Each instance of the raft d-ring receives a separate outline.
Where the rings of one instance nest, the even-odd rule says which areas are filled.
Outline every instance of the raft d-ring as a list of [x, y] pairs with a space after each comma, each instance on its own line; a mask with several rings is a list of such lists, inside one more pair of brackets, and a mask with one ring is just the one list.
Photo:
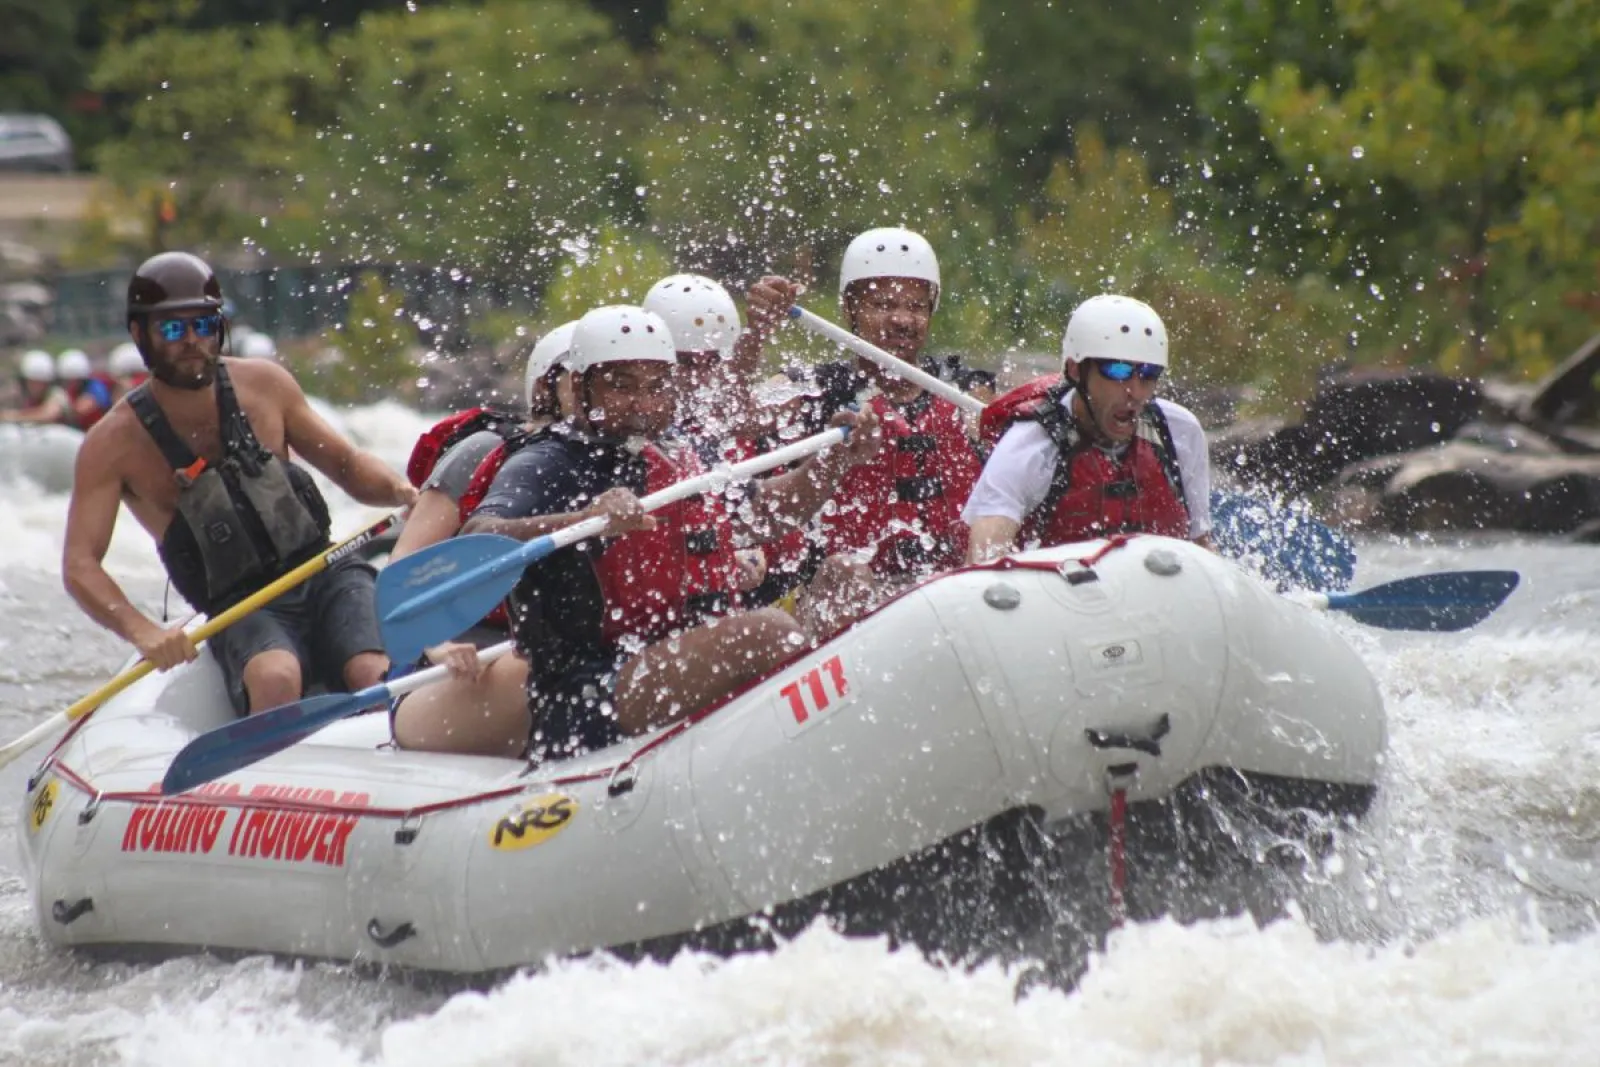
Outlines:
[[410, 845], [415, 841], [422, 823], [421, 817], [413, 814], [408, 814], [402, 820], [394, 835], [394, 844], [401, 846]]
[[79, 825], [85, 825], [91, 822], [97, 814], [103, 800], [103, 793], [96, 792], [82, 811], [79, 812], [77, 819]]
[[367, 924], [366, 931], [370, 939], [381, 948], [392, 948], [415, 936], [418, 932], [412, 923], [404, 921], [386, 932], [378, 919], [374, 917]]
[[607, 796], [613, 798], [621, 797], [633, 791], [637, 783], [639, 772], [637, 764], [633, 763], [624, 763], [616, 768], [613, 772], [607, 786]]
[[85, 897], [70, 903], [62, 899], [54, 901], [51, 908], [51, 916], [58, 923], [64, 926], [69, 925], [85, 914], [94, 910], [92, 898]]

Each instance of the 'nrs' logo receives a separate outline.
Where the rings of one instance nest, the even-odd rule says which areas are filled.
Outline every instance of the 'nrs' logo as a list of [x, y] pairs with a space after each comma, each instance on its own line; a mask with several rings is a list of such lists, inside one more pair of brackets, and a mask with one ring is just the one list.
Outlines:
[[577, 812], [578, 804], [576, 800], [563, 794], [545, 794], [524, 803], [515, 811], [499, 820], [490, 832], [489, 841], [492, 848], [505, 851], [524, 849], [544, 842], [565, 828]]
[[37, 833], [47, 820], [54, 806], [60, 787], [56, 779], [50, 778], [39, 790], [34, 797], [30, 806], [29, 825], [32, 832]]

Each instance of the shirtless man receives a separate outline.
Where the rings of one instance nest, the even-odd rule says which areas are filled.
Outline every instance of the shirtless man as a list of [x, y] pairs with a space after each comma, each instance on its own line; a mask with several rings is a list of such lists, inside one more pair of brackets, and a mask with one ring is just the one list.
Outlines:
[[[128, 330], [151, 372], [151, 380], [135, 389], [87, 434], [78, 454], [63, 557], [64, 585], [88, 615], [135, 646], [143, 657], [162, 670], [196, 658], [196, 648], [181, 626], [163, 626], [138, 611], [102, 565], [122, 502], [157, 542], [163, 563], [179, 592], [198, 609], [213, 616], [329, 547], [328, 509], [309, 474], [289, 462], [290, 447], [356, 500], [377, 507], [409, 504], [416, 495], [409, 483], [375, 456], [357, 449], [314, 414], [295, 380], [276, 363], [220, 358], [226, 326], [219, 283], [208, 265], [188, 253], [170, 252], [146, 260], [130, 281], [127, 303]], [[306, 680], [355, 689], [378, 683], [387, 669], [373, 605], [374, 574], [368, 565], [348, 558], [212, 637], [211, 646], [239, 713], [299, 700]]]

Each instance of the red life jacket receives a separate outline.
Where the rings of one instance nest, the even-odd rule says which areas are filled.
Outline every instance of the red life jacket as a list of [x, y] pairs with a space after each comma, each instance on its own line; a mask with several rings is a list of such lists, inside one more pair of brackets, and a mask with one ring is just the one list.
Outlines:
[[820, 521], [827, 553], [877, 548], [870, 564], [875, 572], [886, 574], [927, 573], [960, 565], [966, 555], [967, 529], [959, 514], [981, 471], [981, 463], [967, 435], [960, 411], [947, 400], [924, 393], [902, 411], [880, 394], [869, 402], [881, 421], [884, 437], [882, 449], [871, 462], [857, 465], [843, 478], [831, 508], [825, 509]]
[[[607, 609], [601, 633], [612, 643], [629, 636], [652, 642], [705, 616], [725, 613], [736, 604], [739, 575], [730, 522], [719, 500], [697, 496], [656, 510], [657, 528], [607, 539], [593, 564]], [[654, 493], [705, 471], [694, 450], [686, 446], [667, 451], [652, 443], [641, 454], [647, 470], [646, 493]]]
[[407, 476], [413, 486], [420, 488], [432, 472], [443, 454], [456, 444], [475, 433], [486, 430], [507, 437], [519, 428], [524, 420], [511, 414], [484, 407], [476, 407], [446, 417], [419, 436], [407, 464]]
[[[730, 523], [720, 504], [698, 496], [656, 510], [657, 528], [605, 539], [603, 549], [592, 558], [606, 609], [601, 635], [613, 643], [631, 634], [653, 642], [674, 628], [693, 623], [699, 617], [723, 613], [736, 604], [739, 572]], [[704, 472], [704, 468], [693, 449], [685, 445], [667, 451], [652, 443], [640, 454], [646, 464], [646, 496]], [[522, 433], [499, 445], [480, 463], [459, 503], [463, 524], [484, 498], [500, 469], [511, 455], [542, 435]], [[484, 621], [502, 628], [510, 624], [502, 606]]]
[[1175, 447], [1164, 414], [1155, 402], [1145, 405], [1137, 421], [1134, 439], [1120, 457], [1113, 457], [1087, 440], [1061, 402], [1072, 386], [1053, 376], [1024, 384], [996, 400], [985, 411], [979, 428], [985, 437], [992, 433], [996, 441], [1010, 425], [1020, 421], [1037, 421], [1060, 451], [1049, 491], [1044, 501], [1025, 518], [1019, 536], [1020, 543], [1050, 546], [1122, 533], [1141, 532], [1187, 539], [1190, 524]]

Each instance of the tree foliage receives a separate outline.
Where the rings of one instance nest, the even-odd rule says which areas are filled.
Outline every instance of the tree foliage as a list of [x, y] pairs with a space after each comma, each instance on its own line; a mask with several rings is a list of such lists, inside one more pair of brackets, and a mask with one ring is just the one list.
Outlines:
[[1300, 395], [1316, 369], [1337, 357], [1336, 293], [1316, 283], [1289, 284], [1274, 274], [1239, 269], [1209, 252], [1203, 233], [1180, 223], [1174, 192], [1153, 180], [1141, 155], [1127, 148], [1110, 150], [1091, 126], [1079, 129], [1075, 158], [1058, 163], [1045, 186], [1040, 206], [1022, 211], [1020, 252], [1027, 276], [1038, 281], [1023, 294], [1029, 348], [1055, 349], [1072, 308], [1084, 298], [1107, 291], [1138, 296], [1160, 309], [1171, 336], [1178, 378], [1199, 385], [1254, 380], [1280, 399]]
[[1279, 63], [1247, 89], [1247, 101], [1259, 113], [1268, 139], [1289, 170], [1324, 176], [1350, 197], [1327, 202], [1320, 214], [1327, 231], [1334, 232], [1375, 204], [1404, 205], [1405, 212], [1387, 212], [1381, 237], [1367, 228], [1368, 248], [1390, 240], [1403, 254], [1368, 274], [1373, 297], [1430, 306], [1433, 324], [1414, 337], [1450, 366], [1480, 370], [1498, 360], [1547, 358], [1518, 339], [1517, 324], [1545, 327], [1570, 336], [1574, 317], [1561, 298], [1591, 287], [1600, 261], [1600, 149], [1600, 74], [1591, 61], [1600, 44], [1600, 20], [1575, 18], [1568, 0], [1501, 0], [1491, 3], [1433, 0], [1396, 4], [1378, 0], [1332, 0], [1334, 23], [1345, 40], [1350, 69], [1335, 77], [1292, 61]]
[[119, 198], [101, 213], [100, 242], [133, 255], [164, 244], [239, 251], [277, 263], [406, 264], [445, 268], [459, 285], [460, 323], [493, 337], [541, 318], [552, 323], [672, 269], [701, 269], [739, 288], [760, 271], [779, 270], [809, 282], [814, 306], [831, 311], [839, 252], [857, 231], [900, 222], [925, 232], [940, 254], [945, 282], [933, 343], [982, 355], [1018, 342], [1050, 346], [1074, 300], [1109, 286], [1145, 294], [1170, 315], [1181, 346], [1209, 376], [1284, 382], [1337, 355], [1542, 368], [1594, 326], [1600, 206], [1600, 69], [1592, 66], [1600, 25], [1567, 0], [1206, 0], [1195, 13], [1150, 0], [1110, 9], [1063, 0], [909, 0], [892, 6], [799, 0], [777, 9], [756, 0], [445, 0], [407, 5], [349, 0], [66, 0], [106, 38], [93, 75], [122, 131], [95, 156]]
[[875, 9], [845, 0], [805, 0], [779, 9], [758, 0], [697, 0], [672, 6], [656, 58], [661, 114], [641, 147], [650, 218], [691, 258], [734, 272], [768, 266], [769, 257], [837, 253], [854, 233], [873, 225], [903, 222], [926, 229], [936, 244], [978, 221], [970, 209], [993, 146], [966, 103], [975, 84], [978, 45], [971, 0], [914, 0]]
[[303, 32], [276, 26], [247, 30], [231, 28], [200, 34], [165, 29], [108, 49], [95, 73], [95, 87], [126, 98], [130, 135], [104, 143], [98, 153], [99, 166], [112, 180], [118, 205], [137, 205], [142, 228], [128, 237], [131, 250], [171, 247], [201, 247], [259, 231], [258, 217], [273, 207], [256, 201], [308, 134], [302, 124], [322, 72], [319, 53]]
[[475, 7], [441, 7], [364, 16], [355, 28], [332, 37], [326, 47], [331, 73], [317, 88], [331, 103], [332, 117], [286, 166], [288, 211], [272, 242], [278, 254], [350, 261], [417, 262], [455, 266], [536, 290], [561, 254], [561, 241], [593, 233], [603, 222], [633, 209], [635, 180], [628, 145], [641, 120], [636, 63], [602, 18], [567, 0], [498, 1]]

